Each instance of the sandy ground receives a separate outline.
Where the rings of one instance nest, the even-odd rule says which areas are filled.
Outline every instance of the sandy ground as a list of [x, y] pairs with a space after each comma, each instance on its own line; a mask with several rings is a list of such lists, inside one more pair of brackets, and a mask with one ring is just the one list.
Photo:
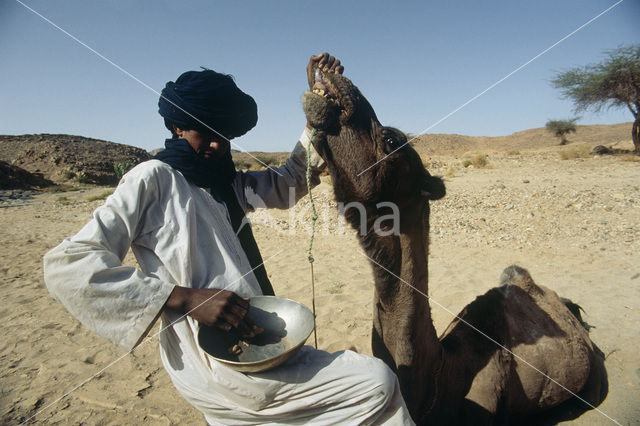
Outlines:
[[[640, 424], [640, 195], [640, 163], [610, 157], [560, 160], [555, 151], [489, 154], [490, 168], [462, 168], [458, 157], [429, 158], [432, 172], [446, 174], [447, 198], [432, 203], [430, 269], [430, 291], [434, 321], [440, 333], [463, 306], [498, 283], [501, 271], [513, 262], [528, 269], [536, 281], [579, 303], [585, 309], [584, 320], [593, 327], [589, 334], [607, 356], [610, 391], [603, 404], [570, 423], [580, 425], [610, 424], [609, 417], [622, 424]], [[79, 230], [101, 201], [87, 202], [88, 197], [105, 191], [103, 187], [74, 192], [37, 194], [23, 203], [0, 203], [0, 269], [2, 337], [0, 344], [0, 414], [5, 425], [27, 422], [105, 424], [205, 424], [199, 413], [188, 405], [174, 389], [159, 360], [155, 331], [130, 355], [86, 330], [49, 296], [43, 284], [41, 258], [46, 251]], [[372, 311], [372, 273], [352, 231], [339, 222], [328, 182], [315, 189], [320, 215], [314, 249], [319, 348], [332, 351], [350, 348], [368, 354]], [[256, 236], [277, 294], [311, 305], [311, 283], [306, 251], [309, 242], [308, 201], [304, 198], [293, 211], [258, 212], [252, 216]], [[129, 253], [126, 263], [135, 262]]]

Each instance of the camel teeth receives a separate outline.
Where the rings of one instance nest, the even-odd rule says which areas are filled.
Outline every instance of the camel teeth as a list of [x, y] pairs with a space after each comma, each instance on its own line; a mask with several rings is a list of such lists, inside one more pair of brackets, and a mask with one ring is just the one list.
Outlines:
[[328, 92], [321, 88], [314, 88], [313, 87], [312, 92], [323, 97], [328, 101], [332, 103], [337, 105], [338, 104], [337, 100], [330, 96]]

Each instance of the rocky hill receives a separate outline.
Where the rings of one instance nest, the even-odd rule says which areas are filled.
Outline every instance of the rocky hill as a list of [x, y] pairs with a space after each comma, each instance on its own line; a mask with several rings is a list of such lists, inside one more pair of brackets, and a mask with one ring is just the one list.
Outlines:
[[[33, 188], [46, 186], [52, 183], [61, 184], [85, 183], [105, 185], [115, 185], [118, 180], [114, 166], [127, 169], [140, 162], [150, 158], [151, 154], [140, 148], [101, 140], [62, 134], [33, 134], [29, 135], [0, 135], [0, 189]], [[411, 143], [422, 157], [442, 155], [462, 155], [468, 152], [483, 152], [516, 150], [527, 151], [544, 149], [558, 145], [558, 139], [543, 128], [537, 128], [497, 137], [475, 137], [453, 134], [426, 134], [415, 137]], [[630, 139], [631, 122], [612, 125], [600, 125], [578, 126], [577, 133], [569, 135], [570, 144], [593, 146], [602, 145], [613, 147]], [[264, 169], [263, 163], [272, 166], [282, 165], [288, 156], [289, 152], [253, 152], [249, 153], [233, 151], [233, 159], [238, 169]]]
[[[105, 185], [111, 185], [118, 183], [118, 178], [114, 169], [114, 165], [129, 168], [142, 161], [149, 159], [150, 155], [143, 149], [121, 144], [78, 136], [59, 134], [35, 134], [31, 135], [0, 135], [0, 161], [4, 161], [13, 167], [14, 172], [19, 169], [56, 183], [71, 183], [75, 182]], [[0, 186], [6, 186], [3, 178]], [[8, 167], [2, 167], [6, 174]]]

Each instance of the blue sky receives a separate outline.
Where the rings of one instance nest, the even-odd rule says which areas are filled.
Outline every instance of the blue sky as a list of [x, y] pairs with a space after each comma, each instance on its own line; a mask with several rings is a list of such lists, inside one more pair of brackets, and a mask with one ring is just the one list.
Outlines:
[[[343, 61], [347, 74], [369, 99], [382, 123], [418, 134], [613, 4], [613, 0], [469, 1], [425, 1], [419, 2], [339, 1], [81, 1], [22, 0], [23, 2], [159, 92], [167, 81], [176, 79], [182, 72], [203, 66], [234, 75], [238, 86], [255, 98], [259, 109], [258, 126], [235, 142], [246, 150], [290, 151], [305, 124], [300, 98], [306, 87], [305, 67], [311, 54], [328, 51]], [[161, 147], [168, 134], [157, 111], [157, 95], [38, 17], [15, 0], [0, 0], [0, 56], [2, 60], [0, 87], [0, 134], [63, 133], [103, 139], [150, 149]], [[604, 50], [639, 42], [640, 1], [627, 0], [433, 128], [428, 132], [496, 136], [545, 125], [546, 120], [573, 117], [572, 104], [548, 84], [557, 71], [600, 61]], [[597, 114], [585, 113], [579, 124], [631, 122], [630, 112], [620, 109]]]

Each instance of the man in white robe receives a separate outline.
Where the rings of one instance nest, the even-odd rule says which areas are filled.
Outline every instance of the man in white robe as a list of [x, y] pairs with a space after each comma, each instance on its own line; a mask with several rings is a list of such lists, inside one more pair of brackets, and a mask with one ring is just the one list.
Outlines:
[[[195, 184], [180, 171], [165, 162], [155, 159], [140, 164], [126, 174], [113, 194], [93, 214], [93, 219], [74, 236], [65, 240], [44, 256], [45, 283], [51, 294], [88, 328], [130, 352], [145, 336], [157, 318], [161, 316], [160, 351], [163, 364], [174, 384], [184, 398], [202, 412], [208, 424], [412, 424], [400, 392], [397, 378], [385, 364], [374, 358], [347, 351], [331, 354], [305, 346], [296, 356], [277, 368], [261, 373], [240, 373], [210, 359], [197, 343], [197, 333], [200, 322], [227, 330], [250, 325], [251, 321], [247, 314], [246, 299], [264, 293], [231, 222], [229, 207], [214, 191]], [[241, 208], [247, 211], [253, 208], [247, 200], [246, 193], [258, 195], [267, 208], [289, 208], [289, 187], [295, 188], [296, 200], [306, 193], [306, 149], [312, 149], [306, 128], [286, 164], [274, 170], [236, 172], [230, 183]], [[203, 131], [179, 127], [173, 123], [174, 136], [185, 139], [199, 156], [207, 158], [229, 149], [228, 143]], [[325, 54], [313, 58], [334, 72], [342, 72], [339, 62]], [[317, 185], [323, 160], [312, 150], [312, 182]], [[141, 269], [121, 265], [129, 247], [133, 250]], [[199, 151], [197, 136], [204, 143]]]

